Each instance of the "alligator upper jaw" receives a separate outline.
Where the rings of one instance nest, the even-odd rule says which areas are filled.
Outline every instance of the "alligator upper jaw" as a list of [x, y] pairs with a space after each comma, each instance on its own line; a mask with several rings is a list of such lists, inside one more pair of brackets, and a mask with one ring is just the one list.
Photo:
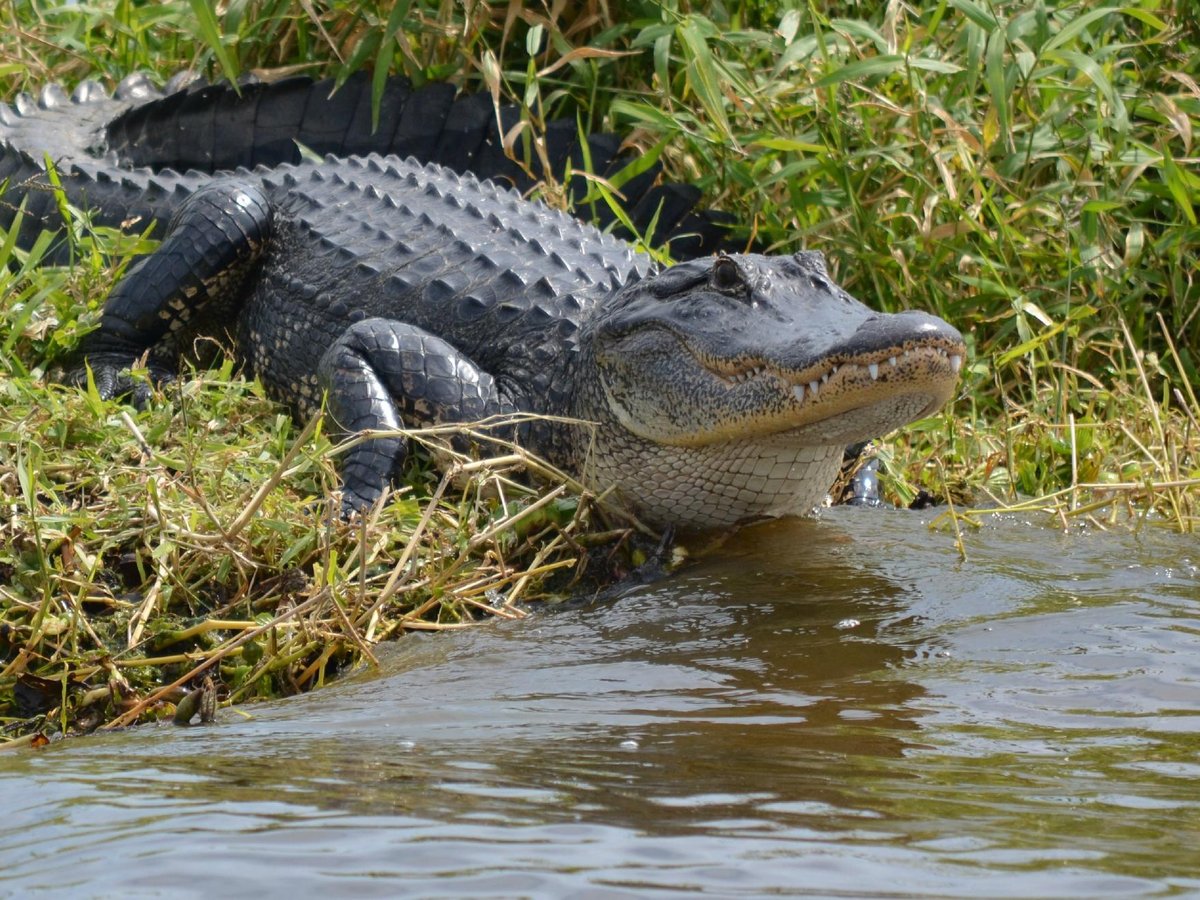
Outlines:
[[800, 445], [845, 444], [877, 437], [939, 410], [953, 395], [965, 355], [964, 343], [955, 331], [948, 327], [908, 335], [906, 339], [868, 350], [836, 352], [796, 369], [745, 356], [735, 360], [719, 360], [686, 351], [677, 338], [660, 333], [647, 339], [664, 342], [649, 356], [644, 345], [633, 357], [641, 360], [640, 387], [631, 387], [628, 379], [601, 372], [609, 408], [624, 427], [643, 438], [662, 444], [691, 447], [784, 434]]

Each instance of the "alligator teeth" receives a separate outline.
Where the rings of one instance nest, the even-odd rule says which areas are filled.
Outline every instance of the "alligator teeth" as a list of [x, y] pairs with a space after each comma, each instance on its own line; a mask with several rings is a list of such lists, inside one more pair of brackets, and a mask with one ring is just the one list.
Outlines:
[[797, 402], [803, 402], [805, 395], [805, 388], [803, 384], [797, 384], [793, 386], [793, 394]]
[[952, 371], [956, 374], [960, 371], [963, 361], [961, 355], [954, 354], [949, 357], [950, 364]]
[[741, 384], [761, 375], [766, 372], [766, 366], [757, 366], [748, 370], [732, 374], [727, 379], [734, 384]]
[[879, 375], [879, 367], [877, 363], [870, 363], [867, 368], [872, 380], [877, 380]]
[[837, 369], [835, 368], [832, 372], [828, 372], [824, 373], [821, 377], [821, 383], [823, 384], [827, 383], [832, 373], [836, 373]]
[[891, 356], [888, 360], [889, 364], [894, 367], [898, 365], [898, 361], [896, 356]]
[[814, 399], [818, 394], [819, 389], [820, 385], [816, 380], [809, 382], [808, 386], [810, 393]]

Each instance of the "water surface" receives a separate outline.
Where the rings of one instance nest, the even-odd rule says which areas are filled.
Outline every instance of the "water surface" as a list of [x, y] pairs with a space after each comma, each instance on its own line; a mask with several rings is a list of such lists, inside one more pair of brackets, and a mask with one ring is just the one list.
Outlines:
[[1200, 543], [1158, 530], [1063, 534], [1016, 520], [993, 522], [966, 537], [967, 561], [961, 561], [949, 536], [927, 530], [923, 514], [836, 509], [813, 521], [781, 522], [745, 529], [709, 557], [658, 583], [631, 588], [616, 600], [539, 612], [524, 621], [490, 623], [464, 633], [409, 637], [383, 649], [384, 672], [355, 677], [317, 694], [221, 715], [215, 727], [155, 727], [59, 743], [41, 752], [0, 756], [0, 893], [87, 896], [294, 895], [424, 896], [879, 895], [1095, 897], [1200, 893]]

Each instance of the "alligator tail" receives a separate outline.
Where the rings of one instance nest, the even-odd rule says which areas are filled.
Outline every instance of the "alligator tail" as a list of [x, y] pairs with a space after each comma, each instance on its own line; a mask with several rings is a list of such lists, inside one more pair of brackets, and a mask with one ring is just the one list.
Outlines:
[[[160, 92], [142, 75], [127, 77], [110, 98], [96, 82], [83, 82], [69, 98], [56, 84], [43, 89], [39, 97], [19, 96], [12, 108], [0, 103], [0, 178], [8, 178], [10, 188], [0, 207], [0, 223], [8, 225], [20, 196], [25, 196], [30, 231], [54, 214], [54, 197], [46, 191], [12, 191], [43, 173], [45, 152], [58, 163], [70, 201], [101, 208], [100, 224], [164, 218], [202, 173], [300, 162], [300, 144], [319, 155], [395, 154], [529, 190], [536, 179], [504, 153], [502, 136], [520, 120], [516, 107], [495, 108], [488, 94], [458, 94], [453, 86], [439, 82], [415, 89], [405, 78], [393, 77], [386, 81], [377, 123], [373, 123], [370, 79], [357, 72], [335, 91], [333, 81], [299, 77], [233, 86], [193, 81], [189, 73], [179, 73]], [[654, 225], [653, 239], [681, 259], [711, 253], [728, 243], [728, 218], [717, 212], [695, 210], [701, 193], [692, 185], [657, 183], [661, 171], [655, 166], [629, 180], [622, 188], [631, 222], [640, 233]], [[569, 166], [576, 173], [584, 167], [585, 152], [592, 171], [608, 177], [627, 164], [616, 135], [590, 134], [582, 147], [574, 120], [558, 120], [548, 124], [545, 137], [546, 161], [549, 176], [560, 181]], [[598, 202], [580, 216], [621, 232], [608, 205]], [[576, 174], [565, 184], [570, 199], [577, 201], [587, 194], [587, 177]], [[131, 173], [123, 179], [115, 167]]]
[[[47, 175], [47, 161], [53, 165], [67, 202], [77, 208], [89, 210], [92, 223], [108, 227], [144, 229], [167, 220], [182, 201], [209, 178], [201, 173], [131, 168], [105, 147], [105, 125], [131, 107], [163, 96], [143, 74], [124, 79], [111, 97], [97, 81], [82, 81], [69, 96], [59, 84], [45, 85], [36, 98], [26, 92], [18, 95], [11, 105], [0, 102], [0, 229], [7, 231], [19, 216], [21, 224], [17, 237], [18, 246], [31, 247], [39, 232], [60, 229], [65, 225], [59, 211], [59, 199]], [[67, 248], [61, 241], [47, 253], [47, 262], [66, 262]]]
[[[502, 137], [521, 120], [516, 106], [495, 107], [488, 94], [461, 94], [449, 83], [432, 83], [416, 89], [402, 76], [386, 80], [375, 125], [372, 114], [372, 82], [365, 72], [356, 72], [335, 90], [335, 81], [295, 77], [272, 82], [248, 82], [234, 90], [228, 83], [210, 84], [199, 82], [128, 110], [107, 126], [107, 146], [128, 164], [207, 172], [300, 162], [299, 144], [319, 155], [349, 156], [375, 153], [410, 157], [529, 191], [537, 179], [505, 154]], [[656, 184], [662, 169], [656, 165], [630, 179], [622, 188], [633, 225], [643, 234], [653, 223], [657, 242], [668, 243], [676, 256], [687, 257], [715, 252], [728, 237], [728, 222], [719, 214], [694, 210], [701, 194], [694, 186], [674, 183]], [[577, 173], [584, 168], [585, 156], [574, 120], [562, 119], [549, 122], [545, 132], [546, 169], [536, 159], [531, 167], [535, 176], [561, 181], [568, 168]], [[594, 133], [587, 136], [586, 159], [592, 171], [608, 178], [631, 160], [621, 156], [621, 140], [613, 134]], [[576, 174], [565, 184], [572, 203], [588, 194], [587, 177]], [[615, 216], [605, 203], [588, 211], [602, 229], [613, 224]]]

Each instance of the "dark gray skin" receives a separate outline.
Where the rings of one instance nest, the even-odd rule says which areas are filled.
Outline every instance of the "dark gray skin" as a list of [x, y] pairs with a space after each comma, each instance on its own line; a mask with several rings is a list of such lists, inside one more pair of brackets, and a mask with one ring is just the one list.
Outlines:
[[[243, 367], [301, 418], [316, 413], [324, 396], [333, 419], [348, 433], [467, 421], [520, 412], [569, 417], [590, 423], [535, 422], [519, 430], [521, 443], [600, 490], [612, 489], [644, 521], [689, 529], [717, 527], [764, 515], [804, 514], [822, 500], [837, 473], [845, 445], [884, 433], [942, 407], [953, 391], [965, 349], [957, 331], [933, 315], [875, 313], [831, 282], [819, 253], [774, 256], [722, 254], [659, 269], [630, 245], [490, 182], [392, 156], [338, 159], [212, 176], [134, 170], [114, 189], [111, 171], [77, 151], [63, 152], [58, 169], [71, 202], [99, 207], [106, 220], [174, 214], [161, 246], [117, 285], [84, 349], [101, 393], [110, 397], [131, 387], [125, 369], [147, 352], [154, 370], [171, 373], [199, 335], [228, 339]], [[394, 434], [359, 443], [348, 455], [342, 472], [347, 506], [360, 509], [380, 498], [406, 454], [406, 439]], [[20, 128], [0, 129], [0, 163], [9, 173], [37, 177], [41, 169]]]

